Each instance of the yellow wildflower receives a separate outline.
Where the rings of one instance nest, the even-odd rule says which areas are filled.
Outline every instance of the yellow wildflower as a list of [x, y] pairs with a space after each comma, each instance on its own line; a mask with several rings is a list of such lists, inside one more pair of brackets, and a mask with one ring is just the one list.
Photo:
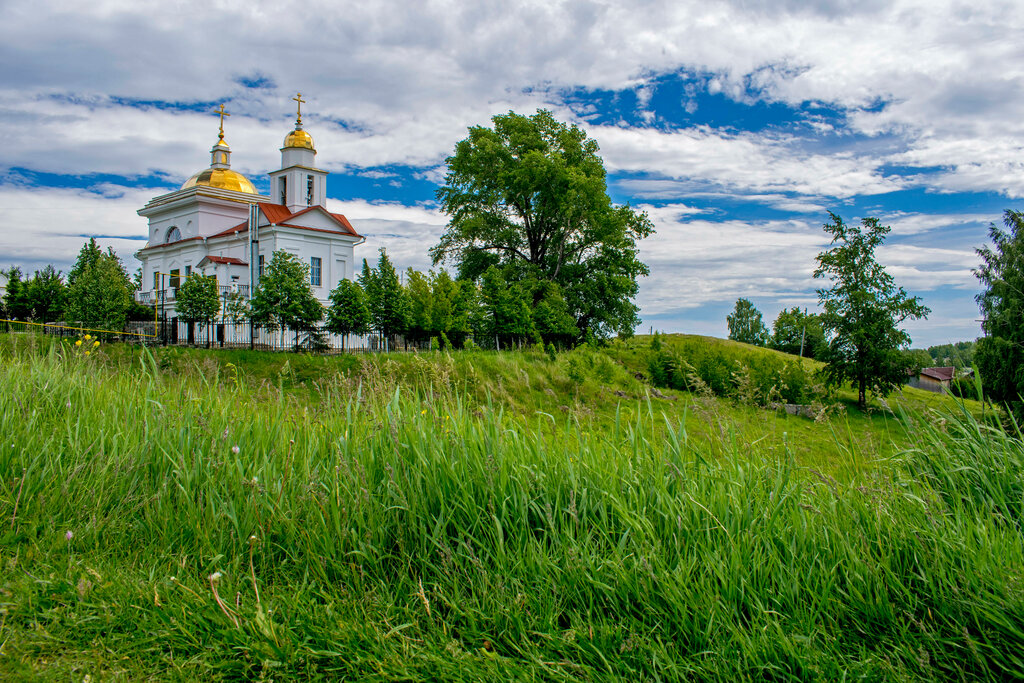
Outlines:
[[99, 346], [100, 344], [100, 342], [98, 341], [94, 341], [93, 346], [94, 348]]
[[91, 335], [87, 334], [86, 334], [84, 338], [87, 341], [91, 339]]
[[90, 356], [90, 351], [86, 351], [84, 355], [88, 356], [89, 354]]
[[81, 346], [82, 342], [82, 340], [76, 340], [75, 345], [79, 347]]

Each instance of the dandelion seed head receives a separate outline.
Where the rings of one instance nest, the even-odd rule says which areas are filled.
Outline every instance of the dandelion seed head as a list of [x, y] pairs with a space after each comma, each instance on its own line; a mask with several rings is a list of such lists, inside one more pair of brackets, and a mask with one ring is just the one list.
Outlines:
[[222, 572], [216, 571], [210, 575], [209, 575], [208, 579], [213, 583], [218, 582], [222, 577]]

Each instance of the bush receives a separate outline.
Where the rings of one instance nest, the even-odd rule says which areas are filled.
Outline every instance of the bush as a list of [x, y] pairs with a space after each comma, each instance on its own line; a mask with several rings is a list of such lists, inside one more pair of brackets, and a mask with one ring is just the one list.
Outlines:
[[648, 356], [648, 372], [653, 385], [694, 392], [710, 391], [715, 395], [735, 398], [741, 402], [762, 406], [777, 402], [806, 404], [818, 397], [819, 392], [814, 384], [814, 375], [799, 361], [787, 361], [773, 354], [729, 345], [711, 343], [701, 340], [681, 339], [652, 342], [651, 351]]

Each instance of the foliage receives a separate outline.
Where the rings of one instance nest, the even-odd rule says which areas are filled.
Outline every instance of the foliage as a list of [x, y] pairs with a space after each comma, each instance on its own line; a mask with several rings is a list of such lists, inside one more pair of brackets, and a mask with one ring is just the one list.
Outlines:
[[815, 314], [809, 314], [797, 307], [781, 311], [774, 322], [772, 335], [768, 345], [772, 348], [793, 355], [801, 355], [802, 347], [802, 357], [811, 358], [817, 358], [826, 344], [824, 333], [819, 316]]
[[381, 247], [377, 268], [371, 270], [364, 258], [362, 271], [359, 282], [367, 297], [372, 329], [379, 333], [392, 345], [396, 335], [401, 334], [407, 330], [410, 305], [408, 297], [384, 248]]
[[908, 362], [907, 367], [907, 372], [915, 375], [920, 373], [923, 368], [934, 367], [934, 360], [928, 351], [920, 349], [905, 349], [902, 352]]
[[613, 206], [607, 192], [606, 175], [596, 142], [588, 138], [582, 129], [556, 121], [550, 112], [541, 110], [529, 118], [512, 112], [492, 117], [493, 129], [478, 125], [469, 129], [469, 137], [457, 143], [454, 154], [447, 159], [448, 173], [438, 195], [443, 211], [450, 217], [447, 229], [431, 252], [435, 264], [447, 260], [456, 264], [461, 278], [477, 280], [492, 267], [508, 266], [504, 276], [514, 284], [528, 277], [558, 284], [581, 338], [588, 329], [602, 338], [619, 330], [632, 330], [638, 322], [637, 307], [632, 301], [637, 292], [637, 278], [649, 272], [639, 260], [636, 242], [654, 232], [648, 217], [626, 206]]
[[523, 343], [532, 339], [535, 329], [532, 322], [530, 307], [531, 303], [530, 294], [522, 283], [508, 281], [503, 269], [492, 266], [483, 274], [480, 292], [481, 302], [478, 325], [482, 339], [488, 342], [494, 339], [499, 348]]
[[904, 290], [895, 286], [893, 279], [876, 259], [874, 253], [891, 229], [874, 218], [864, 218], [860, 226], [847, 226], [837, 214], [830, 213], [831, 221], [823, 227], [832, 237], [832, 248], [819, 254], [814, 277], [827, 279], [830, 286], [818, 290], [819, 301], [825, 311], [821, 317], [823, 328], [832, 337], [818, 359], [825, 362], [824, 376], [831, 387], [852, 381], [858, 392], [858, 404], [864, 409], [867, 389], [883, 397], [904, 383], [910, 361], [899, 351], [910, 343], [910, 336], [897, 326], [906, 320], [926, 317], [930, 311], [915, 297], [908, 297]]
[[66, 309], [66, 320], [86, 327], [118, 331], [124, 327], [131, 301], [132, 284], [128, 275], [112, 248], [105, 253], [100, 250], [94, 239], [90, 239], [83, 247], [76, 262], [69, 273]]
[[986, 246], [976, 251], [983, 263], [974, 272], [985, 289], [977, 298], [983, 317], [982, 327], [986, 336], [979, 341], [975, 353], [975, 358], [987, 394], [991, 399], [1008, 403], [1019, 421], [1024, 421], [1024, 307], [1024, 213], [1007, 209], [1004, 216], [1005, 231], [992, 224], [988, 230], [994, 249]]
[[932, 359], [931, 366], [951, 366], [961, 369], [972, 368], [976, 342], [970, 341], [963, 341], [952, 344], [947, 344], [928, 347], [927, 351]]
[[[83, 670], [127, 679], [578, 680], [1011, 680], [1024, 676], [1021, 507], [1024, 448], [1018, 438], [959, 413], [907, 419], [913, 448], [885, 461], [856, 450], [878, 470], [849, 481], [792, 465], [798, 421], [784, 418], [747, 439], [727, 423], [699, 435], [699, 420], [662, 419], [661, 410], [618, 399], [609, 425], [588, 430], [575, 414], [516, 419], [458, 392], [430, 392], [388, 382], [355, 359], [342, 359], [359, 371], [350, 379], [323, 371], [328, 359], [294, 358], [295, 366], [315, 362], [319, 393], [307, 400], [267, 382], [236, 382], [193, 361], [215, 355], [137, 350], [124, 367], [83, 362], [62, 351], [9, 353], [5, 347], [0, 369], [0, 426], [5, 480], [4, 643], [0, 664], [8, 679], [81, 679]], [[511, 354], [477, 353], [471, 360], [485, 378], [516, 357], [535, 369], [556, 365]], [[196, 374], [157, 369], [174, 353]], [[413, 373], [425, 360], [407, 353], [393, 362]], [[429, 367], [442, 371], [451, 360], [441, 353]]]
[[27, 296], [31, 306], [32, 314], [32, 319], [38, 322], [55, 322], [63, 319], [66, 300], [66, 288], [60, 271], [55, 270], [52, 265], [47, 265], [42, 271], [36, 270], [33, 279], [27, 282]]
[[29, 282], [22, 281], [22, 274], [20, 268], [16, 266], [12, 266], [4, 273], [8, 279], [3, 302], [6, 317], [11, 319], [29, 321], [32, 317], [32, 304], [29, 292]]
[[179, 317], [188, 322], [210, 321], [219, 313], [221, 306], [217, 281], [216, 277], [209, 277], [196, 273], [186, 278], [178, 288], [176, 296], [176, 310]]
[[323, 307], [310, 290], [308, 265], [304, 264], [298, 257], [283, 250], [274, 252], [264, 274], [259, 280], [251, 300], [252, 318], [254, 322], [274, 329], [287, 327], [297, 331], [307, 330], [320, 321], [323, 316]]
[[729, 339], [758, 346], [766, 346], [769, 339], [769, 333], [762, 319], [762, 314], [750, 301], [744, 298], [740, 298], [736, 302], [733, 312], [727, 316], [728, 334]]
[[658, 386], [698, 393], [709, 392], [717, 396], [735, 398], [749, 404], [763, 406], [779, 402], [798, 404], [807, 404], [825, 397], [815, 385], [813, 374], [801, 361], [795, 359], [788, 361], [776, 354], [733, 345], [715, 344], [699, 339], [674, 340], [670, 343], [657, 339], [657, 344], [652, 344], [647, 359], [647, 369], [652, 383]]
[[243, 323], [249, 320], [252, 314], [249, 299], [246, 295], [239, 291], [235, 291], [230, 293], [226, 300], [225, 309], [225, 314], [228, 320], [235, 324]]
[[327, 311], [327, 328], [330, 332], [343, 336], [343, 341], [350, 334], [362, 335], [367, 334], [370, 330], [371, 319], [366, 296], [360, 285], [343, 277], [335, 289], [331, 291], [330, 296], [331, 303]]

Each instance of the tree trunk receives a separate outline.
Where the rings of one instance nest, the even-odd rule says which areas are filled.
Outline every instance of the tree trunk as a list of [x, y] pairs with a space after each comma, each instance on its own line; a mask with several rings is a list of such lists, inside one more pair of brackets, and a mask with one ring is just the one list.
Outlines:
[[858, 405], [862, 410], [866, 409], [866, 379], [862, 376], [859, 380]]

